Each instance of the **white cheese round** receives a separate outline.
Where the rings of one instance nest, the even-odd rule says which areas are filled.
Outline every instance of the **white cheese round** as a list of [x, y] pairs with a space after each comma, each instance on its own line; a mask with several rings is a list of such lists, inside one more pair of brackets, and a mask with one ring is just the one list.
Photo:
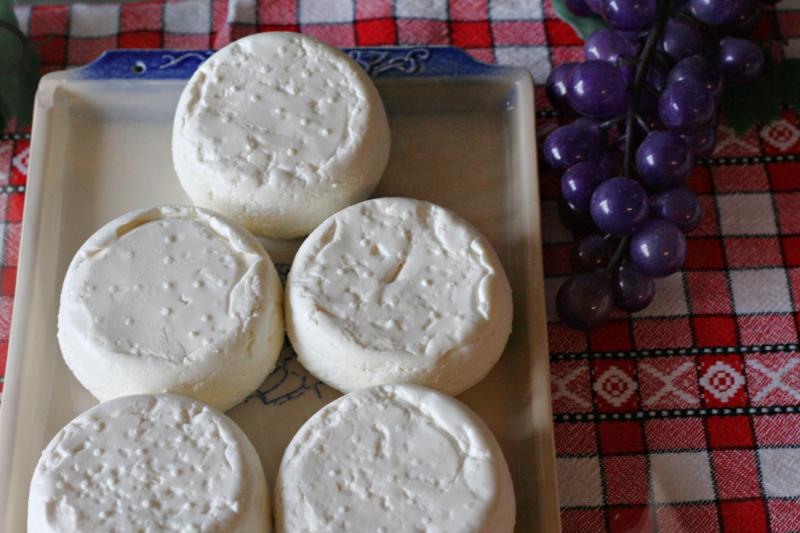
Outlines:
[[269, 256], [252, 235], [238, 225], [196, 207], [165, 206], [134, 211], [113, 220], [96, 232], [78, 251], [68, 269], [62, 289], [58, 321], [58, 337], [64, 360], [80, 382], [100, 401], [131, 394], [171, 392], [195, 398], [224, 411], [245, 399], [273, 370], [284, 338], [281, 282]]
[[379, 198], [354, 205], [330, 217], [307, 238], [296, 255], [286, 283], [286, 321], [289, 337], [301, 363], [320, 380], [344, 392], [379, 384], [408, 383], [431, 387], [455, 395], [478, 383], [500, 358], [511, 330], [512, 314], [511, 289], [501, 264], [487, 240], [468, 223], [450, 211], [430, 203], [404, 198]]
[[433, 390], [407, 385], [385, 385], [351, 393], [327, 405], [306, 422], [294, 437], [283, 456], [275, 487], [276, 532], [368, 532], [512, 533], [515, 521], [515, 498], [509, 470], [497, 441], [479, 417], [458, 401]]
[[223, 213], [257, 234], [274, 238], [293, 238], [305, 235], [332, 213], [368, 197], [377, 185], [388, 161], [390, 137], [386, 113], [376, 88], [365, 72], [343, 52], [307, 36], [293, 33], [260, 33], [240, 39], [217, 52], [196, 70], [180, 97], [174, 121], [172, 149], [175, 169], [182, 185], [194, 203]]
[[166, 394], [132, 396], [116, 399], [91, 408], [68, 423], [52, 440], [41, 455], [31, 483], [28, 506], [28, 533], [122, 531], [127, 532], [195, 531], [227, 533], [268, 533], [271, 529], [268, 489], [260, 462], [255, 450], [242, 431], [229, 418], [204, 404], [179, 396]]

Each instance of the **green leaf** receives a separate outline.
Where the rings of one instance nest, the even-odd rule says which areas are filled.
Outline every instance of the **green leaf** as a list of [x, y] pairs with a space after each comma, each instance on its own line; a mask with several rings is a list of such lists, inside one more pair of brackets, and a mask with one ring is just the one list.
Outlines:
[[728, 123], [739, 134], [743, 133], [756, 124], [767, 124], [780, 118], [780, 104], [786, 104], [800, 110], [800, 59], [788, 59], [781, 62], [770, 65], [760, 77], [749, 83], [726, 83], [722, 99], [722, 109]]
[[557, 16], [562, 20], [571, 26], [582, 39], [586, 39], [593, 32], [598, 29], [607, 27], [601, 18], [592, 16], [588, 17], [577, 15], [568, 9], [564, 0], [552, 0], [552, 5]]
[[22, 125], [30, 123], [33, 107], [35, 93], [39, 78], [39, 57], [37, 51], [32, 43], [26, 39], [22, 40], [8, 26], [17, 27], [17, 21], [10, 0], [0, 0], [0, 21], [5, 27], [0, 27], [0, 75], [0, 128], [8, 120], [13, 117], [17, 117]]

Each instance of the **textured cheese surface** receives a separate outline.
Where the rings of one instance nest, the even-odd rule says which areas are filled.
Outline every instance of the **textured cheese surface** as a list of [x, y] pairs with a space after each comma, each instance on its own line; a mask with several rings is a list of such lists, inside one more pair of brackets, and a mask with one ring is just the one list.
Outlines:
[[295, 436], [284, 454], [275, 488], [276, 530], [288, 533], [346, 532], [511, 533], [515, 522], [515, 502], [509, 471], [496, 440], [480, 419], [461, 403], [440, 393], [420, 387], [387, 385], [358, 391], [329, 404], [312, 417]]
[[311, 38], [292, 33], [263, 33], [238, 40], [213, 55], [191, 78], [178, 104], [173, 134], [173, 153], [176, 170], [185, 189], [195, 203], [220, 211], [262, 235], [285, 238], [305, 235], [330, 214], [369, 195], [380, 178], [388, 159], [389, 135], [385, 111], [375, 88], [364, 72], [343, 53]]
[[81, 247], [69, 268], [63, 285], [59, 315], [59, 339], [65, 359], [80, 382], [101, 400], [134, 393], [174, 392], [194, 397], [224, 410], [233, 406], [254, 390], [272, 369], [282, 344], [282, 297], [280, 283], [269, 256], [247, 231], [203, 210], [190, 207], [163, 207], [133, 212], [107, 224]]
[[308, 237], [296, 256], [287, 283], [287, 328], [301, 362], [320, 379], [344, 392], [382, 383], [416, 383], [456, 394], [481, 380], [500, 356], [510, 332], [512, 314], [510, 288], [500, 262], [486, 239], [458, 216], [434, 204], [403, 198], [384, 198], [365, 201], [340, 212], [327, 220]]
[[32, 533], [48, 532], [105, 531], [134, 532], [182, 531], [262, 533], [270, 530], [269, 503], [265, 479], [255, 450], [238, 427], [224, 415], [198, 402], [174, 395], [143, 395], [116, 399], [92, 408], [75, 418], [58, 433], [43, 452], [34, 473], [29, 498], [28, 531]]

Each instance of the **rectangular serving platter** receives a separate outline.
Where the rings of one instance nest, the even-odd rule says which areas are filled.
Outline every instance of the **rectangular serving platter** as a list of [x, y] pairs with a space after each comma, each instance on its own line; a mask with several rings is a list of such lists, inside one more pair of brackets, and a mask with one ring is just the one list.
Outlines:
[[[389, 116], [393, 144], [389, 165], [375, 196], [407, 196], [435, 202], [461, 214], [488, 237], [507, 269], [514, 295], [514, 330], [502, 359], [486, 379], [459, 397], [485, 420], [499, 440], [510, 466], [517, 495], [517, 532], [559, 532], [543, 280], [532, 83], [527, 70], [479, 64], [461, 50], [447, 47], [400, 47], [345, 50], [375, 79]], [[4, 392], [0, 415], [0, 531], [24, 531], [29, 481], [41, 450], [62, 425], [96, 402], [72, 377], [61, 358], [56, 337], [56, 317], [59, 291], [68, 263], [82, 242], [105, 222], [131, 209], [168, 203], [189, 204], [171, 167], [170, 142], [173, 113], [179, 94], [194, 69], [211, 54], [207, 51], [128, 50], [108, 52], [86, 67], [45, 75], [37, 92], [19, 267]], [[339, 394], [304, 372], [287, 345], [276, 370], [247, 401], [228, 412], [256, 445], [269, 481], [273, 480], [283, 450], [303, 421]], [[300, 241], [264, 241], [265, 246], [284, 274]]]

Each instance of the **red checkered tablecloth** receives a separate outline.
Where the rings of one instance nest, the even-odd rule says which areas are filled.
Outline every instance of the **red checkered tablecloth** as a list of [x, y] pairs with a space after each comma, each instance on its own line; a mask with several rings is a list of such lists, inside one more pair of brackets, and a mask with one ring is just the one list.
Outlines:
[[[715, 155], [697, 166], [690, 180], [706, 211], [700, 226], [689, 235], [689, 254], [685, 271], [658, 281], [655, 303], [635, 316], [617, 314], [611, 322], [587, 335], [550, 322], [551, 370], [558, 473], [564, 531], [800, 532], [800, 257], [800, 123], [794, 111], [785, 110], [781, 119], [738, 136], [722, 121]], [[17, 7], [21, 29], [38, 45], [45, 72], [88, 62], [104, 50], [115, 48], [218, 48], [241, 36], [265, 30], [303, 31], [338, 46], [390, 44], [451, 44], [463, 47], [482, 61], [527, 66], [537, 82], [538, 135], [544, 136], [559, 123], [540, 90], [552, 65], [582, 58], [581, 42], [569, 27], [555, 18], [547, 0], [307, 0], [180, 0], [101, 5]], [[29, 142], [26, 132], [0, 133], [0, 368], [4, 368], [15, 281]], [[559, 225], [557, 214], [558, 178], [545, 171], [541, 177], [546, 279], [549, 306], [563, 277], [569, 274], [570, 234]], [[800, 0], [782, 7], [780, 26], [790, 53], [800, 52]]]

